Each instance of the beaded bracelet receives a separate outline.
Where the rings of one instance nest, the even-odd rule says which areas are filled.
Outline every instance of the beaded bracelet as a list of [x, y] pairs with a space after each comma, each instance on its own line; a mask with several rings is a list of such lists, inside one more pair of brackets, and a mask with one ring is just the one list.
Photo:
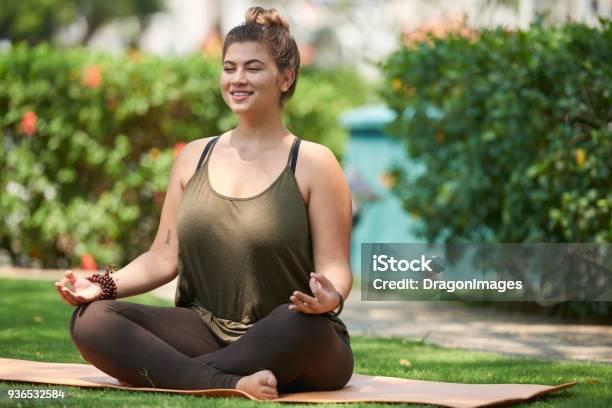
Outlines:
[[339, 316], [343, 309], [344, 301], [344, 300], [341, 294], [337, 291], [335, 292], [338, 294], [339, 300], [339, 308], [337, 312], [330, 312], [330, 316], [332, 317], [336, 317]]
[[117, 271], [117, 265], [109, 264], [105, 266], [105, 271], [104, 275], [95, 272], [92, 276], [85, 278], [93, 283], [98, 284], [102, 289], [102, 296], [98, 299], [102, 300], [109, 299], [116, 299], [117, 291], [117, 287], [115, 282], [111, 275], [113, 273]]

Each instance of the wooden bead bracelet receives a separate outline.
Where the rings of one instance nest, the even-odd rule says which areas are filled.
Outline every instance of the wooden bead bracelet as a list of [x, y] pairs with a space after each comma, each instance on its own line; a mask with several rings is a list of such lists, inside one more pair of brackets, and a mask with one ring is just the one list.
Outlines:
[[93, 283], [98, 284], [102, 289], [102, 296], [98, 299], [102, 300], [107, 299], [116, 299], [117, 291], [117, 287], [115, 282], [111, 275], [113, 273], [117, 271], [117, 265], [110, 264], [106, 266], [104, 275], [95, 272], [92, 276], [85, 278]]

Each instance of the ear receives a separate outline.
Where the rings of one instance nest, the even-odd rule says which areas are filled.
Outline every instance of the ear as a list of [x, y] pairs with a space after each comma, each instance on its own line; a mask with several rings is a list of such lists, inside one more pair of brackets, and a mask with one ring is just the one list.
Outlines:
[[291, 86], [293, 83], [295, 79], [295, 71], [296, 70], [287, 68], [282, 74], [280, 88], [283, 93], [287, 91]]

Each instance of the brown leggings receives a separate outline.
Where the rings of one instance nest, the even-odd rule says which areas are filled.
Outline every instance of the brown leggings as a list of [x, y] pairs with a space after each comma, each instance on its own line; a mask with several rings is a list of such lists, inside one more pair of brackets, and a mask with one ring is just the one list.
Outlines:
[[288, 310], [288, 303], [279, 306], [268, 315], [255, 323], [239, 340], [227, 345], [216, 338], [203, 322], [196, 311], [188, 308], [151, 306], [116, 300], [99, 300], [91, 303], [78, 305], [73, 314], [70, 326], [72, 338], [83, 358], [107, 374], [135, 386], [175, 389], [193, 389], [234, 388], [240, 378], [263, 369], [270, 369], [277, 378], [279, 392], [290, 392], [340, 389], [348, 382], [352, 374], [354, 362], [348, 334], [337, 331], [327, 317]]

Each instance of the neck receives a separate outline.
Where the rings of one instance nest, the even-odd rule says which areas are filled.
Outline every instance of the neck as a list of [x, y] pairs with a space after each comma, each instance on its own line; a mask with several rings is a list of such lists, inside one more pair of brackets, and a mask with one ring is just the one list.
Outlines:
[[237, 146], [243, 146], [247, 145], [260, 147], [277, 146], [280, 140], [290, 134], [283, 124], [279, 110], [275, 109], [271, 109], [266, 112], [257, 112], [257, 114], [245, 115], [240, 115], [238, 124], [235, 129], [231, 132], [229, 139], [229, 143]]

